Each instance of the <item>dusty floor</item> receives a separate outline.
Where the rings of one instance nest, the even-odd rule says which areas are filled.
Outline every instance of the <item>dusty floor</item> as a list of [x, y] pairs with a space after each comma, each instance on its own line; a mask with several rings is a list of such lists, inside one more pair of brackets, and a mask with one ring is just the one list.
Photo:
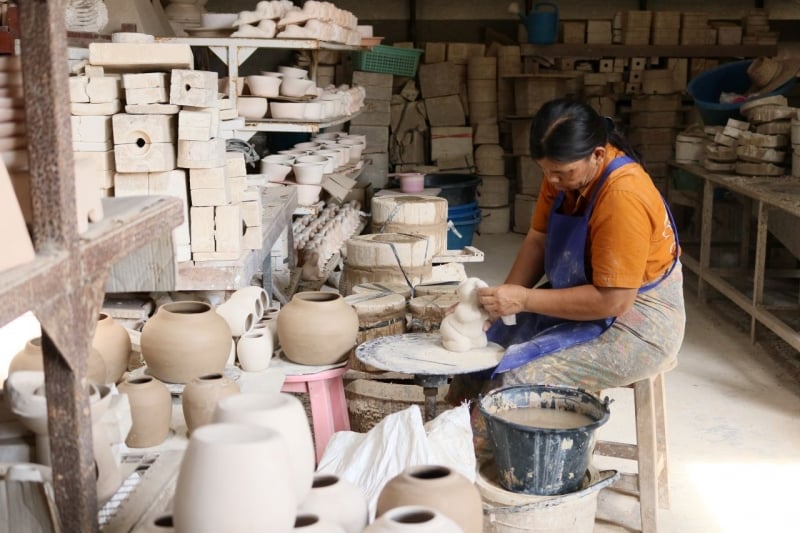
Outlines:
[[[686, 285], [687, 329], [677, 368], [666, 376], [669, 459], [672, 504], [670, 510], [659, 512], [660, 532], [800, 532], [800, 511], [797, 482], [800, 477], [800, 382], [787, 371], [797, 362], [798, 354], [793, 350], [781, 349], [768, 339], [762, 344], [750, 345], [748, 334], [729, 318], [721, 318], [715, 310], [699, 303], [691, 291], [692, 279], [689, 274]], [[486, 262], [468, 265], [467, 274], [481, 277], [490, 283], [501, 283], [522, 239], [520, 234], [476, 236], [474, 245], [486, 253]], [[635, 500], [604, 490], [600, 495], [596, 533], [639, 530], [638, 508]], [[632, 442], [634, 438], [632, 390], [620, 389], [609, 393], [614, 400], [610, 422], [598, 433], [601, 439]], [[622, 461], [616, 465], [599, 462], [608, 458], [600, 458], [594, 463], [602, 468], [615, 466], [624, 471], [635, 471], [635, 463]]]

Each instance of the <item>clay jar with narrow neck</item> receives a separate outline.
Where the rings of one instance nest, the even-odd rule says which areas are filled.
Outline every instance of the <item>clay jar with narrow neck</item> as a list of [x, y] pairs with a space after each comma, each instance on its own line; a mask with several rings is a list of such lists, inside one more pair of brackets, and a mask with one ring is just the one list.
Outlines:
[[392, 508], [408, 505], [425, 505], [443, 514], [458, 524], [465, 533], [481, 533], [483, 524], [482, 501], [478, 488], [464, 476], [444, 466], [432, 465], [412, 466], [393, 478], [384, 486], [378, 498], [376, 516], [380, 516]]
[[[303, 513], [298, 515], [295, 521], [295, 525], [292, 531], [295, 533], [347, 533], [340, 525], [336, 523], [316, 515]], [[362, 528], [359, 533], [364, 529]]]
[[368, 523], [369, 516], [368, 503], [365, 494], [359, 487], [348, 481], [331, 474], [317, 474], [314, 478], [311, 491], [298, 508], [298, 513], [314, 515], [325, 521], [335, 523], [342, 527], [345, 533], [361, 533]]
[[286, 489], [291, 482], [290, 453], [285, 442], [275, 430], [252, 424], [213, 423], [198, 428], [191, 436], [178, 473], [173, 503], [173, 520], [177, 533], [206, 533], [235, 532], [239, 533], [288, 532], [293, 528], [296, 516], [297, 500], [293, 491]]
[[182, 396], [183, 412], [189, 434], [197, 428], [211, 422], [218, 402], [222, 399], [240, 392], [240, 386], [231, 379], [217, 373], [198, 377], [189, 382], [185, 387]]
[[[41, 336], [28, 341], [23, 349], [14, 356], [10, 363], [8, 373], [10, 373], [21, 370], [44, 371], [44, 366], [43, 355], [41, 341]], [[106, 383], [106, 366], [102, 356], [93, 346], [89, 351], [88, 368], [88, 379], [90, 383], [102, 384]]]
[[119, 392], [127, 394], [131, 409], [132, 426], [125, 441], [127, 446], [134, 448], [143, 448], [155, 446], [162, 443], [168, 436], [170, 428], [172, 401], [170, 392], [163, 383], [152, 377], [147, 376], [138, 378], [130, 378], [119, 385]]
[[[430, 507], [420, 506], [402, 506], [390, 510], [377, 518], [370, 526], [365, 529], [363, 533], [463, 533], [468, 530], [462, 529], [457, 523], [440, 512]], [[478, 526], [482, 526], [482, 522], [478, 522]]]
[[111, 383], [118, 383], [127, 369], [131, 346], [130, 337], [124, 327], [116, 322], [112, 317], [105, 313], [99, 313], [92, 345], [100, 354], [105, 362], [106, 372], [106, 382]]
[[160, 380], [171, 383], [186, 383], [198, 376], [215, 373], [221, 373], [224, 369], [231, 347], [231, 332], [225, 320], [215, 312], [212, 306], [203, 302], [176, 302], [162, 305], [155, 314], [146, 322], [141, 335], [141, 344], [142, 356], [147, 364], [149, 373]]
[[298, 364], [311, 365], [323, 365], [336, 363], [345, 359], [356, 342], [358, 330], [358, 316], [354, 309], [337, 293], [317, 291], [308, 291], [295, 294], [289, 303], [282, 308], [278, 317], [278, 335], [281, 347], [289, 360]]

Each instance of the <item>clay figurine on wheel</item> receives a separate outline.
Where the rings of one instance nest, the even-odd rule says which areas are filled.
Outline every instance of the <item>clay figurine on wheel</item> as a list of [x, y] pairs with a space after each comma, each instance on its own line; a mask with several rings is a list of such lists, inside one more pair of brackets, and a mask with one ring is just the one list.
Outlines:
[[443, 345], [447, 350], [457, 352], [465, 352], [477, 348], [481, 348], [487, 346], [487, 337], [484, 329], [484, 325], [490, 315], [480, 306], [477, 289], [489, 286], [479, 278], [468, 278], [459, 285], [457, 291], [459, 303], [455, 305], [453, 312], [444, 317], [440, 327]]

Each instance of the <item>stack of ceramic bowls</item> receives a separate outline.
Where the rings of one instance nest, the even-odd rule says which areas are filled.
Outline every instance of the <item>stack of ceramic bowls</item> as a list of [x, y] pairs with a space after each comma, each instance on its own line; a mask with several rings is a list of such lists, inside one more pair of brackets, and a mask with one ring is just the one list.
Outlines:
[[270, 182], [276, 182], [283, 181], [292, 170], [292, 165], [296, 159], [293, 155], [275, 154], [266, 156], [261, 159], [261, 173], [265, 175]]

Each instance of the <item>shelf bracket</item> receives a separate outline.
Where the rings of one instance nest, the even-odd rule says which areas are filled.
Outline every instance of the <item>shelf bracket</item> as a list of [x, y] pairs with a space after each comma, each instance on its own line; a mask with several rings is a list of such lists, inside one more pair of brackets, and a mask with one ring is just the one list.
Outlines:
[[219, 58], [221, 62], [227, 66], [229, 65], [229, 50], [227, 46], [209, 46], [209, 48], [215, 56]]
[[238, 48], [238, 52], [237, 57], [239, 67], [258, 49], [255, 47], [247, 47], [243, 46]]

